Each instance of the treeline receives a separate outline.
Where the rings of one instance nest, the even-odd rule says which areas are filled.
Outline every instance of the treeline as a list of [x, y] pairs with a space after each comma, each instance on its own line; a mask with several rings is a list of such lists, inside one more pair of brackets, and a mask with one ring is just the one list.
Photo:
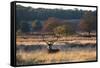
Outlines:
[[[27, 21], [39, 19], [37, 20], [45, 20], [49, 18], [47, 17], [54, 17], [62, 19], [80, 19], [84, 13], [85, 12], [87, 12], [85, 10], [81, 10], [75, 9], [71, 10], [71, 9], [66, 10], [60, 9], [52, 9], [38, 8], [26, 7], [19, 5], [16, 6], [17, 15], [16, 13], [17, 17], [17, 21], [24, 20], [25, 21], [26, 20]], [[90, 11], [95, 15], [96, 15], [96, 11]]]
[[[70, 8], [70, 10], [56, 9], [51, 9], [39, 8], [25, 7], [20, 5], [16, 5], [16, 22], [17, 22], [16, 24], [17, 32], [22, 32], [24, 33], [29, 32], [44, 31], [51, 31], [51, 32], [53, 31], [57, 33], [69, 34], [75, 32], [74, 28], [75, 29], [78, 28], [83, 31], [89, 32], [89, 34], [92, 30], [96, 30], [96, 11], [91, 11], [81, 10], [75, 9], [71, 10]], [[67, 20], [71, 20], [72, 19], [78, 19], [81, 21], [78, 23], [72, 23]]]

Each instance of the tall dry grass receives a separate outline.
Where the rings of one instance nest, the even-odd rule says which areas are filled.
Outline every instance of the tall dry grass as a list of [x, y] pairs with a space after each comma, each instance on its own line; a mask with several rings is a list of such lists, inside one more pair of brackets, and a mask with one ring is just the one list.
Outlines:
[[[24, 50], [17, 51], [16, 55], [16, 59], [17, 65], [22, 65], [37, 64], [43, 64], [54, 63], [69, 62], [73, 62], [88, 61], [92, 61], [96, 60], [96, 48], [95, 50], [96, 44], [96, 37], [78, 37], [74, 36], [72, 37], [68, 36], [70, 37], [65, 37], [59, 38], [59, 40], [53, 45], [57, 45], [57, 44], [61, 45], [61, 43], [65, 43], [62, 45], [64, 45], [68, 46], [69, 44], [74, 46], [75, 45], [76, 47], [73, 47], [74, 49], [72, 50], [62, 51], [63, 49], [56, 53], [48, 53], [48, 51], [46, 50], [41, 50], [35, 51], [33, 50], [28, 52], [26, 51], [22, 51]], [[27, 35], [27, 38], [23, 38], [23, 37], [18, 36], [17, 35], [16, 40], [17, 47], [23, 45], [24, 47], [26, 46], [33, 45], [31, 46], [37, 45], [41, 45], [39, 46], [46, 45], [47, 47], [47, 44], [41, 40], [43, 39], [41, 38], [35, 38], [31, 36], [29, 38]], [[82, 46], [82, 48], [81, 45], [83, 45], [87, 46], [87, 45], [89, 46], [84, 48], [83, 46]], [[94, 45], [93, 47], [90, 45]], [[70, 49], [72, 49], [71, 47], [70, 45]], [[66, 47], [61, 46], [64, 48]], [[81, 47], [77, 47], [78, 46], [79, 46]], [[67, 47], [66, 49], [68, 49]]]
[[16, 54], [17, 60], [17, 64], [20, 65], [24, 65], [35, 64], [39, 64], [54, 63], [69, 62], [74, 62], [87, 61], [91, 61], [96, 60], [96, 51], [82, 50], [80, 51], [68, 51], [64, 52], [62, 51], [55, 53], [48, 53], [47, 51], [35, 52], [23, 52], [21, 51]]

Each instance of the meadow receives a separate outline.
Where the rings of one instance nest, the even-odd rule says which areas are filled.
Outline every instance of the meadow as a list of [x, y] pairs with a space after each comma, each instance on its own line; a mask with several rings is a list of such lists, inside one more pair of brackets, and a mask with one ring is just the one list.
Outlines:
[[84, 37], [72, 36], [58, 38], [60, 39], [54, 43], [53, 46], [54, 49], [58, 49], [61, 51], [54, 53], [49, 53], [48, 51], [47, 44], [41, 39], [43, 38], [37, 38], [34, 36], [27, 36], [21, 37], [23, 36], [17, 36], [16, 39], [16, 45], [17, 43], [16, 49], [17, 47], [16, 59], [17, 65], [24, 65], [39, 64], [43, 64], [56, 63], [71, 62], [76, 62], [91, 61], [96, 61], [96, 37]]

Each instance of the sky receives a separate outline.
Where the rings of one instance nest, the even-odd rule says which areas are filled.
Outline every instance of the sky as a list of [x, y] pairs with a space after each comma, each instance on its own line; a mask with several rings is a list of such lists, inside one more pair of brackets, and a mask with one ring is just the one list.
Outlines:
[[16, 5], [21, 5], [26, 7], [30, 7], [29, 6], [33, 8], [43, 8], [56, 9], [65, 9], [63, 10], [72, 9], [76, 9], [76, 8], [80, 10], [88, 10], [95, 11], [97, 9], [94, 7], [84, 7], [80, 6], [82, 7], [78, 6], [69, 6], [57, 5], [51, 5], [43, 4], [39, 4], [27, 3], [16, 3]]

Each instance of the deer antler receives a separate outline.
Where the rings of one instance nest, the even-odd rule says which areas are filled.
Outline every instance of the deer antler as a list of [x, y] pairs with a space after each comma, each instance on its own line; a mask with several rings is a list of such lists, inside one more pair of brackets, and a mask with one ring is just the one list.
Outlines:
[[53, 44], [58, 40], [58, 36], [55, 34], [54, 33], [54, 32], [50, 33], [42, 33], [41, 35], [43, 39], [43, 41], [47, 43], [48, 44]]

